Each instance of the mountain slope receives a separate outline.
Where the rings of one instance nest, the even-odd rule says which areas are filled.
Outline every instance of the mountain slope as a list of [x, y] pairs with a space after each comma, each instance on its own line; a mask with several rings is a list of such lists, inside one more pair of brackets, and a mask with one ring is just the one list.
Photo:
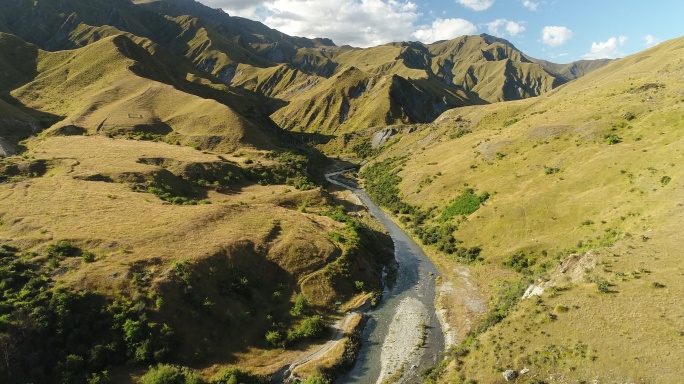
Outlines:
[[[255, 117], [248, 118], [222, 103], [237, 105], [245, 110], [259, 104], [255, 97], [245, 105], [245, 95], [238, 93], [231, 97], [226, 87], [218, 84], [214, 89], [210, 79], [203, 79], [205, 85], [177, 78], [184, 69], [198, 81], [203, 75], [189, 66], [185, 68], [161, 60], [169, 59], [160, 51], [154, 56], [123, 34], [98, 41], [79, 50], [48, 53], [24, 46], [35, 59], [35, 79], [25, 78], [26, 84], [11, 91], [11, 96], [27, 107], [61, 117], [61, 121], [53, 126], [54, 131], [71, 125], [82, 132], [119, 134], [131, 131], [169, 136], [169, 140], [178, 140], [184, 143], [229, 151], [246, 144], [263, 147], [273, 146]], [[31, 61], [27, 60], [12, 68], [31, 68]], [[223, 88], [217, 100], [209, 99]], [[149, 42], [140, 41], [154, 51]], [[189, 90], [203, 96], [192, 95]]]
[[[67, 0], [57, 3], [38, 1], [33, 8], [26, 2], [11, 3], [0, 18], [4, 18], [4, 30], [49, 50], [80, 47], [117, 34], [121, 31], [150, 40], [176, 55], [185, 57], [199, 69], [216, 77], [223, 83], [265, 92], [269, 104], [263, 111], [270, 113], [281, 108], [273, 117], [288, 130], [297, 127], [293, 120], [306, 120], [306, 130], [325, 133], [344, 132], [372, 127], [376, 124], [417, 123], [430, 122], [443, 111], [452, 107], [535, 97], [606, 63], [602, 61], [576, 63], [562, 66], [529, 58], [505, 40], [486, 35], [468, 36], [429, 45], [413, 42], [394, 43], [366, 49], [336, 46], [329, 40], [292, 37], [250, 20], [232, 17], [219, 10], [213, 10], [193, 0], [153, 0], [102, 2], [85, 2], [81, 0]], [[368, 74], [367, 79], [375, 76], [375, 82], [394, 84], [393, 88], [377, 94], [384, 99], [374, 102], [353, 103], [348, 100], [354, 98], [342, 83], [320, 82], [321, 78], [331, 79], [353, 67]], [[285, 83], [276, 84], [281, 77], [268, 75], [279, 67], [296, 72], [297, 81], [290, 79], [290, 75], [282, 77]], [[304, 106], [301, 101], [307, 91], [316, 104]], [[359, 118], [343, 126], [355, 113]], [[334, 105], [328, 106], [327, 101], [335, 99]], [[20, 24], [14, 20], [30, 20]], [[311, 115], [326, 117], [314, 119]]]
[[[177, 363], [196, 366], [208, 381], [234, 364], [257, 374], [273, 374], [299, 355], [296, 348], [310, 344], [326, 330], [323, 319], [333, 315], [338, 301], [346, 308], [354, 308], [380, 289], [383, 267], [391, 258], [391, 245], [368, 218], [349, 218], [328, 193], [316, 186], [321, 158], [313, 152], [287, 146], [283, 139], [290, 139], [261, 114], [263, 100], [244, 90], [229, 87], [147, 39], [121, 33], [99, 38], [80, 49], [50, 52], [0, 32], [0, 61], [7, 76], [0, 89], [0, 149], [7, 158], [0, 161], [0, 283], [4, 291], [0, 306], [0, 348], [5, 356], [0, 364], [0, 381], [10, 383], [104, 380], [110, 372], [115, 382], [136, 382], [140, 372], [153, 363]], [[22, 156], [11, 156], [20, 148]]]
[[[677, 250], [681, 245], [684, 186], [679, 178], [684, 147], [682, 109], [684, 39], [675, 39], [639, 54], [621, 59], [558, 89], [534, 99], [449, 110], [429, 126], [418, 126], [403, 131], [381, 155], [379, 165], [367, 166], [369, 174], [399, 174], [401, 181], [397, 187], [405, 204], [389, 206], [415, 235], [430, 247], [446, 281], [441, 301], [458, 334], [450, 365], [442, 372], [442, 382], [497, 382], [505, 370], [530, 370], [517, 381], [530, 382], [541, 376], [552, 382], [594, 380], [621, 382], [676, 382], [677, 367], [683, 362], [681, 331], [684, 327], [681, 308], [673, 304], [684, 292], [677, 279], [683, 266]], [[476, 315], [469, 299], [448, 293], [472, 291], [472, 283], [489, 302], [489, 313]], [[462, 313], [472, 313], [469, 322], [479, 318], [480, 326], [464, 330]], [[519, 301], [529, 284], [536, 284], [539, 295]], [[479, 251], [471, 253], [460, 252], [460, 248]]]

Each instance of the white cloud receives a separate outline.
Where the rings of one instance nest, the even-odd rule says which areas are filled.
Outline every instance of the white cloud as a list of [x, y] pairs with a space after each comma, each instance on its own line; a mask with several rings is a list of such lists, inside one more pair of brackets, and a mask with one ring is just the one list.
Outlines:
[[524, 22], [515, 22], [501, 18], [486, 24], [488, 28], [489, 34], [500, 37], [510, 36], [513, 37], [518, 35], [527, 29], [523, 26]]
[[569, 56], [569, 53], [565, 52], [566, 53], [553, 54], [555, 53], [549, 53], [549, 57], [552, 59], [562, 58], [565, 57]]
[[542, 39], [543, 43], [547, 45], [552, 47], [556, 47], [562, 45], [566, 43], [572, 38], [573, 34], [572, 30], [568, 29], [567, 27], [561, 26], [544, 26], [542, 33]]
[[257, 19], [257, 9], [270, 0], [201, 0], [200, 2], [212, 8], [220, 8], [227, 12], [230, 16], [237, 16], [254, 19]]
[[476, 11], [481, 11], [485, 10], [489, 8], [494, 4], [495, 0], [456, 0], [457, 2], [467, 8], [469, 8]]
[[649, 35], [644, 36], [643, 41], [644, 39], [644, 45], [647, 47], [652, 47], [660, 43], [661, 42], [660, 39], [659, 39], [654, 36], [649, 34]]
[[220, 7], [230, 14], [249, 18], [260, 21], [272, 28], [293, 36], [330, 38], [338, 45], [348, 44], [353, 46], [364, 47], [379, 45], [393, 41], [410, 40], [419, 16], [416, 4], [407, 0], [262, 0], [200, 0], [207, 5]]
[[413, 36], [424, 43], [431, 43], [440, 40], [446, 40], [455, 38], [462, 35], [473, 34], [477, 31], [477, 27], [474, 24], [467, 20], [459, 18], [453, 19], [437, 19], [429, 26], [421, 26], [418, 30], [413, 33]]
[[523, 6], [533, 11], [536, 11], [539, 4], [535, 2], [528, 0], [523, 0]]
[[621, 51], [620, 53], [619, 47], [625, 44], [628, 38], [625, 36], [619, 36], [618, 38], [614, 37], [609, 38], [606, 42], [593, 42], [592, 44], [590, 53], [583, 55], [583, 58], [588, 59], [616, 58], [617, 58], [625, 55]]

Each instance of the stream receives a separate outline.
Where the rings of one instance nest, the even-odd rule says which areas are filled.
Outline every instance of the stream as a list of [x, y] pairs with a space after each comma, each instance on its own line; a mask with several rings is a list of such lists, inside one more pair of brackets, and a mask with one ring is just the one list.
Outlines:
[[382, 223], [393, 240], [398, 268], [396, 283], [390, 290], [386, 288], [380, 305], [367, 312], [369, 319], [362, 335], [362, 345], [357, 361], [351, 371], [339, 378], [337, 384], [359, 383], [368, 384], [378, 384], [391, 377], [395, 383], [414, 383], [422, 381], [421, 374], [422, 369], [440, 364], [444, 347], [444, 338], [441, 326], [435, 310], [435, 279], [438, 274], [436, 268], [420, 247], [375, 204], [362, 189], [337, 181], [334, 177], [348, 171], [344, 170], [326, 174], [326, 178], [332, 183], [352, 191], [368, 209], [369, 213]]

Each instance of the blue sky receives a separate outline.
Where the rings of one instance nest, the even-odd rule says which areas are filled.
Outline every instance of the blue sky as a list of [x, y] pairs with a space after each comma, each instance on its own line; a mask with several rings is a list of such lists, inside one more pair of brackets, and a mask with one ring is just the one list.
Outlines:
[[240, 16], [260, 21], [271, 27], [291, 35], [309, 37], [329, 37], [338, 45], [347, 44], [360, 47], [367, 47], [395, 41], [410, 40], [428, 43], [467, 34], [487, 33], [509, 40], [521, 50], [532, 57], [563, 63], [584, 59], [624, 57], [666, 40], [684, 35], [684, 0], [662, 0], [656, 1], [634, 0], [361, 0], [198, 0], [214, 8], [221, 8], [233, 16]]

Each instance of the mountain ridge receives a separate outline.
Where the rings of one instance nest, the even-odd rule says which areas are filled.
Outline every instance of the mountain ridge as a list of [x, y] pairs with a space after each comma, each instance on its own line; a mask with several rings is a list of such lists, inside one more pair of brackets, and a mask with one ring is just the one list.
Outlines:
[[[34, 24], [6, 23], [5, 32], [13, 33], [46, 49], [74, 48], [123, 31], [149, 39], [178, 55], [187, 58], [198, 68], [220, 79], [224, 84], [232, 85], [239, 67], [245, 67], [237, 84], [254, 89], [264, 88], [259, 82], [267, 68], [287, 65], [309, 76], [308, 84], [316, 83], [318, 77], [328, 78], [348, 67], [356, 67], [372, 75], [401, 76], [422, 93], [434, 93], [433, 98], [447, 100], [446, 108], [479, 103], [521, 99], [540, 95], [607, 62], [579, 62], [564, 66], [530, 59], [506, 40], [487, 35], [464, 37], [428, 45], [414, 42], [401, 42], [363, 49], [335, 46], [333, 42], [325, 39], [310, 39], [288, 36], [257, 22], [234, 17], [191, 0], [118, 1], [106, 4], [71, 0], [55, 6], [38, 1], [34, 10], [30, 10], [23, 1], [12, 5], [7, 13], [17, 20], [24, 18], [35, 20]], [[433, 109], [434, 100], [425, 97], [419, 107], [400, 103], [402, 99], [385, 93], [388, 102], [382, 102], [387, 124], [404, 122], [417, 123], [427, 122], [437, 116], [433, 113], [422, 115], [397, 111], [419, 108]], [[341, 126], [350, 112], [344, 107], [335, 112], [333, 119], [313, 120], [306, 130], [325, 133], [368, 128], [383, 119], [374, 119], [367, 125], [359, 123], [350, 128]], [[287, 95], [298, 94], [300, 86], [290, 89], [288, 83], [275, 87], [281, 89], [277, 100], [268, 100], [271, 112], [283, 108], [275, 117], [298, 115], [299, 109], [290, 110], [288, 105], [291, 101]], [[414, 78], [429, 78], [425, 86], [415, 84]], [[313, 107], [320, 115], [327, 107], [321, 104]], [[370, 103], [356, 109], [374, 109], [378, 107]], [[459, 94], [466, 99], [457, 102], [454, 96]], [[40, 17], [31, 19], [30, 12], [36, 12]], [[257, 78], [244, 78], [247, 73], [253, 74]], [[292, 124], [276, 121], [292, 129]], [[504, 66], [500, 64], [502, 60], [511, 60]], [[443, 82], [446, 86], [436, 86], [437, 81]]]

